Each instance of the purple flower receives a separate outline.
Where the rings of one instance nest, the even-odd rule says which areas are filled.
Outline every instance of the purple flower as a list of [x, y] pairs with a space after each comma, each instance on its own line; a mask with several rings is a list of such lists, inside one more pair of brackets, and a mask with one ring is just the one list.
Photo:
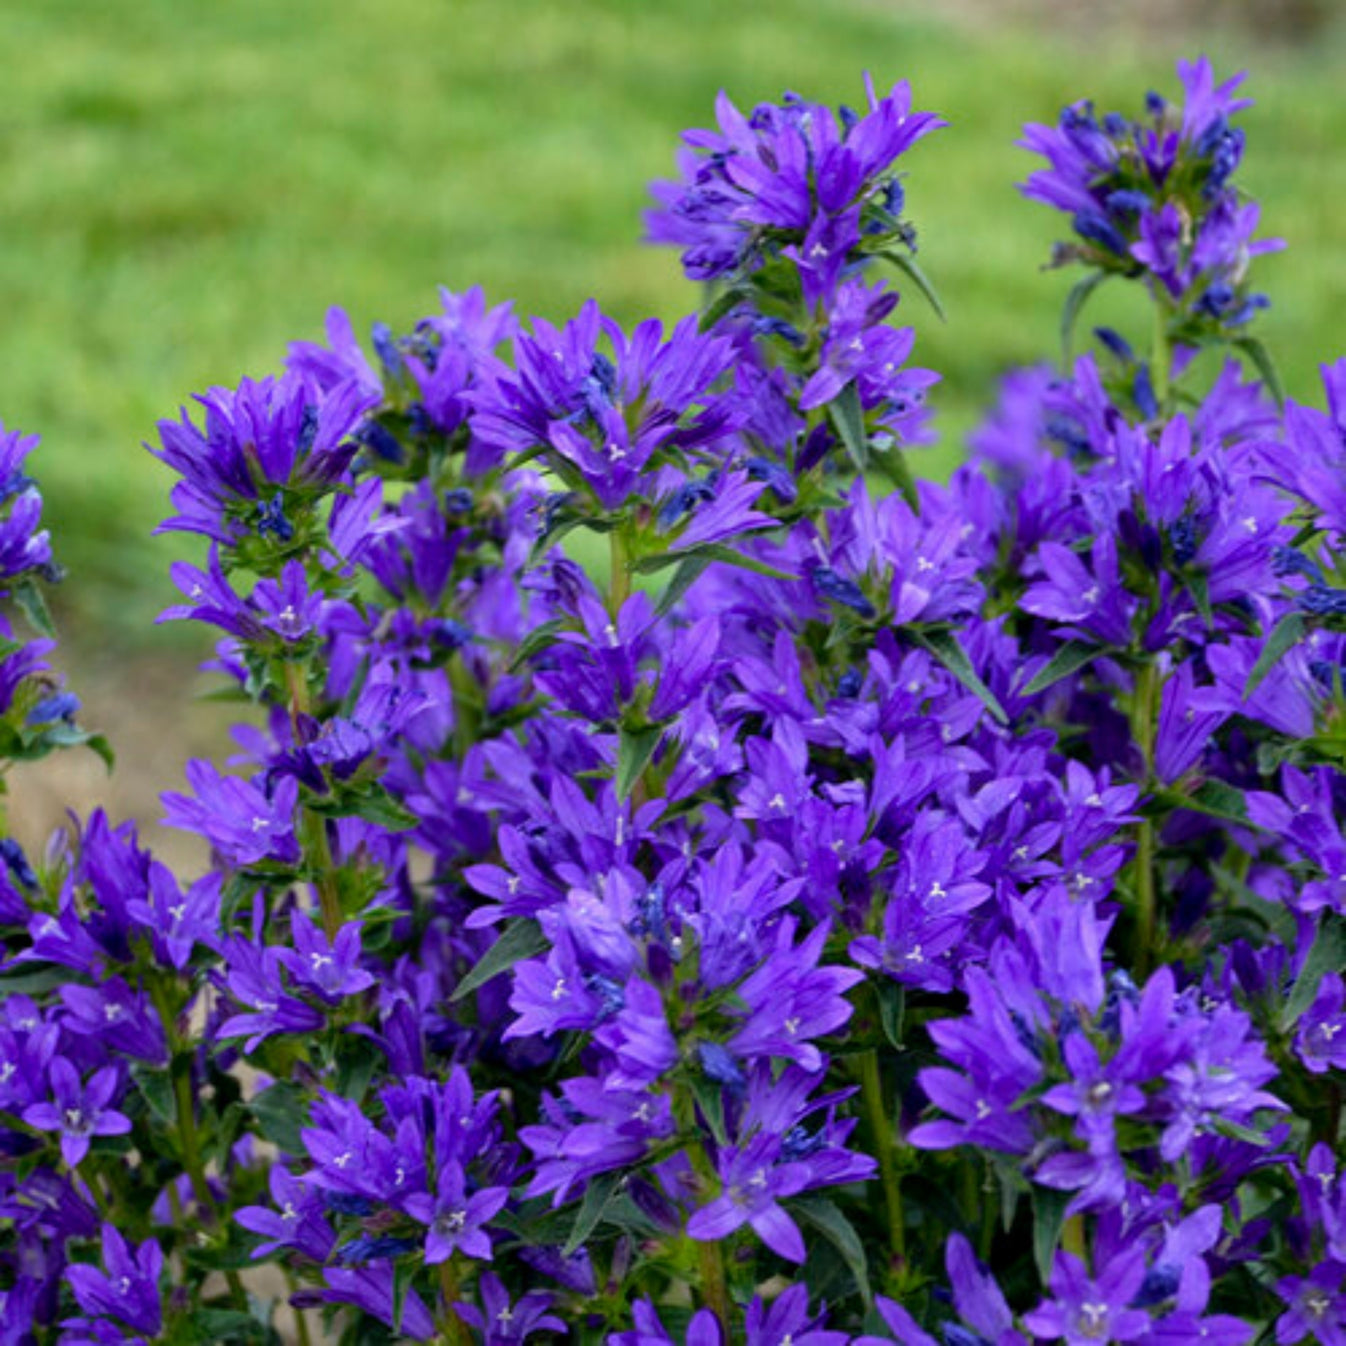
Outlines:
[[1276, 1321], [1275, 1333], [1278, 1346], [1292, 1346], [1308, 1337], [1326, 1346], [1344, 1346], [1346, 1342], [1346, 1296], [1341, 1288], [1346, 1273], [1346, 1264], [1329, 1259], [1315, 1267], [1307, 1277], [1284, 1277], [1275, 1284], [1275, 1291], [1289, 1307]]
[[127, 912], [137, 924], [149, 931], [153, 939], [157, 957], [179, 972], [184, 969], [197, 945], [215, 949], [219, 936], [220, 901], [223, 879], [218, 873], [208, 874], [194, 883], [183, 893], [171, 871], [165, 865], [155, 862], [150, 868], [148, 897], [128, 902]]
[[296, 986], [311, 992], [333, 1006], [346, 997], [357, 994], [375, 984], [373, 974], [359, 966], [361, 949], [359, 921], [345, 923], [331, 942], [306, 913], [297, 910], [291, 918], [290, 928], [294, 947], [276, 949], [276, 959], [289, 971]]
[[265, 1238], [255, 1249], [253, 1255], [257, 1258], [267, 1257], [280, 1248], [293, 1248], [315, 1262], [327, 1262], [335, 1245], [335, 1238], [325, 1216], [326, 1203], [320, 1191], [294, 1176], [284, 1163], [272, 1163], [269, 1176], [269, 1187], [274, 1207], [250, 1206], [236, 1210], [234, 1218], [244, 1228]]
[[482, 1346], [513, 1346], [538, 1332], [566, 1332], [566, 1325], [549, 1311], [555, 1297], [543, 1291], [530, 1291], [513, 1303], [500, 1278], [489, 1272], [482, 1276], [477, 1286], [478, 1304], [456, 1303], [454, 1307], [459, 1316], [481, 1333]]
[[435, 1321], [423, 1300], [414, 1288], [407, 1289], [398, 1311], [397, 1272], [393, 1259], [374, 1260], [357, 1268], [325, 1267], [323, 1273], [327, 1288], [319, 1297], [330, 1303], [354, 1305], [400, 1332], [417, 1340], [428, 1341], [435, 1337]]
[[1069, 1346], [1093, 1346], [1100, 1341], [1130, 1342], [1143, 1336], [1150, 1330], [1150, 1317], [1144, 1310], [1128, 1308], [1141, 1288], [1145, 1273], [1144, 1248], [1136, 1247], [1113, 1257], [1102, 1269], [1097, 1279], [1091, 1278], [1083, 1261], [1068, 1252], [1057, 1252], [1049, 1280], [1051, 1297], [1024, 1316], [1023, 1322], [1037, 1336], [1048, 1340], [1065, 1339]]
[[1339, 972], [1329, 971], [1324, 974], [1315, 999], [1300, 1019], [1295, 1040], [1295, 1051], [1307, 1070], [1315, 1074], [1322, 1074], [1331, 1069], [1346, 1070], [1346, 983]]
[[[631, 496], [652, 489], [651, 473], [682, 455], [706, 456], [737, 427], [732, 402], [712, 388], [733, 364], [733, 347], [721, 338], [699, 333], [696, 318], [685, 319], [664, 341], [662, 325], [652, 320], [638, 326], [628, 337], [591, 302], [560, 332], [538, 319], [532, 336], [519, 336], [515, 343], [515, 373], [505, 373], [473, 397], [476, 408], [475, 432], [485, 443], [506, 452], [544, 451], [545, 459], [571, 489], [587, 488], [602, 509], [617, 509]], [[611, 360], [598, 349], [600, 334], [606, 336], [614, 352]]]
[[87, 1082], [82, 1082], [76, 1067], [63, 1056], [56, 1056], [48, 1066], [48, 1085], [51, 1101], [36, 1103], [25, 1109], [22, 1120], [38, 1130], [59, 1132], [62, 1157], [73, 1169], [83, 1161], [94, 1137], [128, 1134], [131, 1129], [131, 1121], [111, 1105], [120, 1091], [121, 1073], [116, 1066], [106, 1066], [96, 1071]]
[[130, 1328], [154, 1337], [162, 1330], [162, 1308], [158, 1281], [163, 1268], [163, 1254], [157, 1243], [151, 1240], [134, 1249], [112, 1224], [102, 1226], [103, 1270], [80, 1264], [70, 1266], [66, 1273], [72, 1291], [81, 1309], [92, 1316], [113, 1318]]
[[204, 428], [197, 428], [184, 409], [180, 420], [159, 422], [161, 449], [151, 451], [184, 479], [172, 491], [178, 514], [160, 527], [160, 531], [186, 529], [231, 545], [248, 532], [280, 531], [290, 526], [276, 510], [288, 495], [301, 500], [329, 492], [346, 470], [358, 447], [353, 435], [380, 395], [356, 377], [318, 394], [312, 382], [293, 376], [284, 379], [244, 380], [236, 391], [218, 387], [196, 398], [205, 411]]
[[404, 1202], [407, 1213], [426, 1227], [425, 1260], [428, 1265], [435, 1265], [444, 1261], [459, 1250], [468, 1257], [491, 1261], [493, 1247], [485, 1225], [503, 1206], [509, 1197], [509, 1188], [489, 1187], [469, 1194], [463, 1169], [458, 1163], [448, 1163], [440, 1167], [435, 1194], [414, 1194]]
[[164, 824], [195, 832], [207, 838], [227, 862], [244, 867], [266, 861], [293, 864], [301, 858], [294, 830], [294, 814], [298, 799], [298, 781], [287, 777], [279, 781], [270, 797], [254, 783], [222, 775], [212, 764], [196, 758], [186, 764], [186, 776], [196, 798], [170, 792], [161, 796], [166, 807]]
[[254, 1012], [231, 1015], [216, 1031], [223, 1038], [248, 1036], [244, 1050], [250, 1054], [268, 1037], [281, 1033], [304, 1033], [316, 1031], [327, 1022], [324, 1014], [288, 992], [281, 975], [283, 964], [280, 949], [255, 944], [242, 936], [233, 936], [226, 941], [223, 949], [228, 967], [225, 984], [233, 998]]
[[711, 279], [760, 264], [763, 233], [797, 249], [809, 294], [823, 295], [853, 256], [863, 218], [888, 233], [902, 204], [892, 165], [916, 141], [944, 123], [928, 113], [911, 113], [909, 87], [902, 82], [880, 99], [866, 76], [868, 110], [862, 115], [834, 111], [789, 94], [781, 105], [761, 104], [746, 118], [722, 92], [716, 103], [720, 131], [692, 131], [683, 137], [690, 149], [680, 157], [681, 181], [654, 184], [653, 191], [662, 206], [646, 215], [650, 240], [681, 246], [684, 271], [694, 279]]

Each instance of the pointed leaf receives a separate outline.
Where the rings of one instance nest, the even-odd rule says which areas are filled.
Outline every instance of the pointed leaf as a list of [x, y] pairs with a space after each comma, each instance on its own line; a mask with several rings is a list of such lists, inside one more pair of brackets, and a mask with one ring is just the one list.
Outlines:
[[563, 1256], [569, 1257], [576, 1253], [602, 1221], [605, 1213], [619, 1194], [625, 1176], [619, 1171], [602, 1174], [590, 1180], [573, 1227], [563, 1249]]
[[676, 605], [711, 563], [713, 558], [705, 556], [692, 556], [682, 560], [669, 583], [662, 593], [656, 606], [656, 614], [663, 617]]
[[1298, 643], [1305, 633], [1306, 623], [1304, 616], [1298, 612], [1290, 612], [1279, 621], [1268, 636], [1264, 647], [1248, 677], [1243, 690], [1243, 700], [1248, 699], [1288, 650]]
[[533, 655], [555, 643], [554, 637], [569, 624], [563, 619], [554, 619], [541, 624], [528, 633], [519, 643], [510, 662], [509, 671], [514, 672], [529, 660]]
[[305, 1152], [300, 1130], [307, 1117], [307, 1106], [302, 1091], [293, 1084], [282, 1081], [270, 1085], [251, 1102], [250, 1108], [262, 1137], [274, 1144], [286, 1154], [301, 1155]]
[[172, 1077], [169, 1071], [138, 1065], [132, 1067], [130, 1073], [136, 1089], [144, 1100], [152, 1116], [161, 1124], [170, 1128], [176, 1126], [177, 1116]]
[[641, 574], [651, 574], [689, 560], [702, 560], [706, 565], [713, 561], [718, 561], [774, 578], [785, 580], [792, 580], [798, 577], [742, 553], [723, 543], [701, 543], [685, 549], [659, 553], [644, 557], [634, 565], [633, 570]]
[[1034, 1185], [1031, 1193], [1034, 1212], [1033, 1235], [1033, 1249], [1035, 1262], [1041, 1281], [1045, 1285], [1049, 1279], [1053, 1261], [1065, 1219], [1065, 1211], [1073, 1193]]
[[1075, 284], [1067, 296], [1062, 313], [1060, 331], [1063, 365], [1068, 371], [1073, 359], [1073, 334], [1080, 315], [1092, 294], [1109, 278], [1112, 273], [1095, 270], [1090, 272]]
[[1102, 648], [1080, 640], [1069, 640], [1059, 648], [1046, 665], [1034, 676], [1023, 690], [1024, 695], [1035, 695], [1083, 668], [1102, 652]]
[[633, 730], [622, 728], [619, 733], [616, 783], [618, 798], [623, 799], [628, 797], [648, 764], [663, 733], [662, 726], [651, 726]]
[[847, 384], [828, 405], [827, 412], [857, 471], [862, 473], [867, 470], [869, 463], [868, 436], [864, 420], [864, 414], [854, 382]]
[[1194, 573], [1186, 576], [1186, 586], [1207, 630], [1214, 631], [1214, 619], [1209, 594], [1208, 576], [1204, 573]]
[[745, 295], [737, 286], [730, 286], [717, 296], [702, 313], [699, 322], [699, 331], [703, 333], [714, 327], [736, 308], [745, 302]]
[[1313, 944], [1309, 950], [1282, 1013], [1281, 1026], [1284, 1031], [1290, 1031], [1315, 999], [1323, 976], [1326, 972], [1339, 970], [1346, 966], [1346, 920], [1327, 910], [1321, 919]]
[[487, 952], [459, 983], [449, 999], [454, 1002], [459, 1001], [497, 976], [507, 971], [516, 963], [535, 956], [548, 947], [548, 941], [535, 921], [525, 918], [518, 918], [511, 922]]
[[941, 322], [947, 322], [947, 312], [933, 284], [913, 257], [908, 254], [887, 249], [879, 255], [908, 277], [925, 298]]
[[1246, 803], [1243, 791], [1222, 781], [1209, 779], [1191, 794], [1173, 790], [1158, 791], [1155, 797], [1161, 803], [1171, 808], [1184, 809], [1240, 825], [1249, 825]]
[[905, 1009], [905, 987], [885, 976], [876, 986], [882, 1029], [890, 1044], [899, 1051], [904, 1051], [903, 1032]]
[[48, 639], [56, 639], [56, 630], [42, 591], [31, 577], [25, 577], [16, 584], [13, 590], [13, 598], [29, 623], [39, 634]]
[[912, 636], [915, 642], [937, 659], [966, 689], [978, 698], [996, 720], [1003, 725], [1008, 723], [1008, 717], [995, 696], [976, 672], [966, 652], [953, 634], [947, 631], [913, 631]]
[[838, 1251], [852, 1274], [866, 1308], [872, 1304], [872, 1292], [869, 1281], [867, 1260], [863, 1243], [851, 1222], [830, 1199], [814, 1196], [805, 1196], [790, 1202], [790, 1209], [822, 1234]]
[[1267, 348], [1260, 338], [1249, 336], [1236, 339], [1232, 344], [1246, 356], [1254, 366], [1266, 387], [1279, 407], [1283, 407], [1285, 402], [1284, 387], [1278, 371]]
[[879, 470], [895, 487], [914, 512], [920, 512], [918, 491], [915, 478], [911, 472], [906, 456], [896, 444], [887, 449], [875, 452], [873, 461]]

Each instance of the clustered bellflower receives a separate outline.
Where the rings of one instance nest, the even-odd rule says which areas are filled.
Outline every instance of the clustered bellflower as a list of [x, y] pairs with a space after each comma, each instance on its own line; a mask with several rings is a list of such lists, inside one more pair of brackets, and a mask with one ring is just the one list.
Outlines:
[[[716, 130], [692, 131], [647, 225], [707, 290], [699, 317], [622, 327], [590, 301], [570, 321], [525, 320], [473, 288], [401, 334], [376, 324], [366, 344], [340, 308], [270, 376], [211, 390], [161, 428], [157, 455], [178, 477], [166, 530], [198, 534], [206, 555], [171, 567], [179, 595], [162, 615], [213, 629], [213, 671], [250, 710], [229, 761], [192, 760], [163, 817], [208, 845], [204, 873], [178, 874], [103, 812], [74, 820], [42, 850], [0, 831], [0, 1343], [371, 1342], [982, 1346], [1346, 1342], [1346, 983], [1346, 371], [1325, 365], [1326, 409], [1284, 403], [1256, 322], [1257, 207], [1236, 192], [1247, 102], [1203, 60], [1178, 66], [1181, 102], [1151, 95], [1139, 121], [1076, 104], [1023, 142], [1048, 160], [1025, 191], [1071, 217], [1057, 260], [1085, 266], [1072, 314], [1104, 278], [1137, 282], [1155, 311], [1147, 333], [1099, 329], [1087, 350], [1010, 374], [948, 485], [917, 480], [910, 453], [930, 437], [929, 390], [899, 301], [932, 297], [907, 211], [907, 154], [942, 124], [900, 85], [836, 110], [792, 95], [743, 113], [722, 95]], [[0, 754], [9, 764], [82, 743], [107, 753], [56, 674], [42, 588], [59, 577], [22, 435], [0, 429]]]

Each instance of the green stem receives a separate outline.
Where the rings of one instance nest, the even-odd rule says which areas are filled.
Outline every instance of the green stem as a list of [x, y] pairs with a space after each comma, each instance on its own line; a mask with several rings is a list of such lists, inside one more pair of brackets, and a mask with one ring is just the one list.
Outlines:
[[[202, 1157], [191, 1088], [190, 1059], [180, 1061], [179, 1057], [183, 1044], [177, 1028], [177, 1017], [169, 998], [168, 985], [164, 978], [158, 978], [151, 984], [151, 997], [163, 1025], [170, 1060], [179, 1146], [183, 1166], [205, 1222], [213, 1226], [219, 1226], [220, 1213], [209, 1186]], [[246, 1290], [237, 1271], [230, 1269], [224, 1273], [232, 1296], [238, 1306], [245, 1307], [247, 1302]]]
[[895, 1270], [905, 1262], [905, 1224], [899, 1174], [896, 1167], [894, 1150], [895, 1126], [886, 1109], [877, 1050], [870, 1049], [860, 1054], [859, 1065], [863, 1111], [872, 1149], [878, 1160], [886, 1208], [891, 1257]]
[[1062, 1226], [1061, 1239], [1061, 1248], [1084, 1261], [1087, 1253], [1083, 1216], [1078, 1214], [1066, 1220]]
[[1151, 366], [1152, 387], [1161, 415], [1166, 415], [1170, 384], [1170, 368], [1171, 356], [1168, 335], [1168, 313], [1164, 303], [1156, 298], [1154, 302], [1154, 327]]
[[[1147, 974], [1152, 965], [1157, 919], [1157, 897], [1155, 881], [1155, 829], [1152, 819], [1143, 816], [1138, 826], [1138, 845], [1134, 860], [1136, 905], [1136, 965], [1142, 974]], [[1135, 706], [1133, 710], [1133, 732], [1144, 758], [1143, 790], [1148, 788], [1153, 776], [1155, 714], [1158, 689], [1158, 669], [1155, 663], [1148, 661], [1137, 674]]]
[[441, 1337], [446, 1346], [472, 1346], [472, 1336], [466, 1324], [458, 1315], [453, 1306], [461, 1298], [455, 1258], [451, 1256], [440, 1263], [439, 1277], [444, 1303], [444, 1312], [439, 1325]]
[[[299, 833], [301, 848], [313, 871], [313, 882], [318, 895], [325, 934], [330, 941], [334, 940], [345, 923], [338, 890], [325, 820], [321, 815], [301, 806]], [[298, 662], [290, 661], [285, 664], [286, 683], [290, 694], [290, 714], [297, 746], [300, 717], [309, 713], [310, 703], [305, 670]]]
[[730, 1314], [730, 1304], [721, 1245], [718, 1240], [697, 1241], [698, 1259], [700, 1275], [700, 1291], [703, 1302], [715, 1313], [726, 1334], [730, 1334], [733, 1326]]
[[626, 541], [622, 527], [617, 526], [609, 533], [610, 545], [610, 573], [609, 608], [614, 621], [631, 592], [631, 576]]

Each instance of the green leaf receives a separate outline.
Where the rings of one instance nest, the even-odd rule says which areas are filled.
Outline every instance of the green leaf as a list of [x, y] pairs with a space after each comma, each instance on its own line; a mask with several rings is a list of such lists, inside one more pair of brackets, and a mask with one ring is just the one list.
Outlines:
[[13, 598], [31, 627], [47, 639], [56, 639], [56, 630], [43, 593], [31, 577], [25, 577], [16, 584], [12, 592]]
[[270, 1342], [277, 1339], [271, 1330], [248, 1313], [237, 1310], [203, 1307], [195, 1310], [190, 1316], [190, 1327], [200, 1334], [198, 1340], [204, 1343], [230, 1342], [245, 1346]]
[[719, 1146], [728, 1146], [729, 1140], [724, 1114], [723, 1086], [712, 1080], [698, 1069], [689, 1076], [689, 1086], [692, 1094], [711, 1134]]
[[133, 1066], [130, 1071], [133, 1082], [155, 1120], [170, 1128], [176, 1126], [177, 1118], [171, 1073], [167, 1070], [150, 1068], [142, 1066]]
[[416, 1260], [405, 1258], [399, 1258], [395, 1260], [392, 1305], [392, 1324], [394, 1332], [400, 1334], [403, 1329], [403, 1319], [407, 1298], [417, 1272], [421, 1264]]
[[554, 637], [569, 624], [563, 619], [554, 619], [541, 624], [528, 633], [518, 644], [509, 665], [509, 671], [514, 672], [526, 663], [533, 655], [555, 643]]
[[851, 1273], [867, 1310], [873, 1302], [866, 1255], [863, 1243], [851, 1222], [830, 1199], [814, 1196], [806, 1196], [792, 1200], [790, 1208], [812, 1226], [837, 1249]]
[[905, 987], [885, 976], [875, 984], [882, 1029], [890, 1044], [899, 1051], [904, 1050], [903, 1033], [905, 1009]]
[[792, 581], [796, 576], [739, 552], [732, 547], [722, 543], [701, 543], [685, 549], [659, 553], [641, 558], [632, 568], [636, 573], [651, 574], [689, 560], [703, 561], [703, 567], [713, 561], [718, 561], [773, 578]]
[[1060, 335], [1063, 365], [1068, 373], [1073, 357], [1073, 340], [1074, 330], [1082, 311], [1091, 295], [1109, 278], [1112, 273], [1093, 270], [1076, 283], [1068, 294], [1063, 308], [1060, 329]]
[[70, 984], [73, 980], [71, 970], [62, 966], [49, 966], [30, 971], [16, 973], [0, 977], [0, 998], [16, 995], [37, 995], [63, 985]]
[[336, 1092], [344, 1098], [361, 1103], [374, 1075], [384, 1060], [383, 1052], [370, 1039], [347, 1033], [339, 1039], [336, 1055]]
[[624, 1176], [619, 1170], [598, 1175], [589, 1182], [573, 1227], [563, 1249], [563, 1256], [570, 1257], [584, 1244], [602, 1221], [607, 1210], [619, 1194]]
[[1230, 872], [1216, 864], [1211, 870], [1221, 888], [1237, 900], [1238, 904], [1255, 915], [1287, 946], [1292, 945], [1297, 937], [1297, 923], [1293, 914], [1284, 904], [1267, 900]]
[[1071, 1197], [1071, 1193], [1035, 1185], [1030, 1193], [1034, 1210], [1033, 1235], [1033, 1249], [1035, 1262], [1041, 1282], [1045, 1285], [1049, 1279], [1054, 1256], [1065, 1220], [1065, 1211]]
[[912, 255], [887, 249], [878, 255], [884, 259], [909, 278], [925, 298], [941, 322], [947, 322], [947, 312], [933, 284]]
[[712, 562], [712, 557], [692, 556], [682, 560], [672, 579], [662, 593], [656, 606], [656, 613], [660, 616], [666, 615], [688, 590]]
[[1278, 371], [1268, 350], [1260, 338], [1248, 336], [1235, 339], [1232, 344], [1249, 359], [1278, 406], [1283, 408], [1285, 401], [1284, 387]]
[[847, 384], [828, 405], [827, 412], [857, 471], [864, 474], [869, 464], [869, 446], [863, 411], [854, 382]]
[[307, 1119], [307, 1103], [301, 1090], [293, 1084], [284, 1081], [271, 1084], [251, 1102], [250, 1108], [261, 1135], [288, 1154], [299, 1155], [305, 1153], [300, 1131]]
[[912, 630], [912, 639], [941, 663], [966, 689], [977, 697], [997, 721], [1003, 725], [1008, 723], [1008, 717], [995, 696], [976, 673], [966, 652], [953, 634], [947, 631], [928, 631]]
[[715, 326], [737, 307], [746, 301], [744, 293], [737, 286], [730, 286], [715, 298], [702, 313], [699, 322], [699, 330], [702, 334]]
[[663, 733], [662, 726], [651, 726], [635, 730], [623, 728], [619, 731], [616, 783], [617, 793], [620, 799], [628, 798], [652, 756]]
[[878, 469], [895, 487], [914, 512], [919, 513], [919, 500], [916, 481], [912, 474], [905, 453], [895, 444], [888, 448], [874, 453], [873, 460]]
[[1307, 624], [1303, 615], [1298, 612], [1290, 612], [1279, 621], [1268, 636], [1266, 643], [1247, 679], [1242, 694], [1245, 701], [1249, 698], [1283, 656], [1303, 637]]
[[1186, 576], [1186, 586], [1207, 630], [1212, 632], [1214, 628], [1213, 612], [1210, 600], [1207, 574], [1198, 572]]
[[1035, 695], [1083, 668], [1102, 652], [1102, 648], [1080, 640], [1069, 640], [1057, 650], [1048, 663], [1034, 676], [1023, 690], [1024, 695]]
[[367, 793], [363, 792], [346, 801], [352, 813], [362, 819], [392, 832], [406, 831], [415, 827], [418, 821], [417, 816], [396, 799], [383, 787], [374, 787]]
[[1239, 825], [1248, 825], [1246, 802], [1243, 791], [1222, 781], [1208, 779], [1193, 793], [1185, 794], [1180, 791], [1166, 790], [1157, 793], [1158, 800], [1172, 808], [1185, 809]]
[[487, 952], [459, 983], [450, 998], [453, 1003], [460, 1000], [522, 960], [533, 957], [548, 947], [548, 941], [536, 923], [529, 918], [518, 918], [510, 923]]
[[1323, 975], [1329, 971], [1340, 970], [1346, 963], [1346, 920], [1328, 910], [1322, 917], [1313, 942], [1282, 1012], [1281, 1026], [1284, 1031], [1290, 1031], [1315, 999]]

